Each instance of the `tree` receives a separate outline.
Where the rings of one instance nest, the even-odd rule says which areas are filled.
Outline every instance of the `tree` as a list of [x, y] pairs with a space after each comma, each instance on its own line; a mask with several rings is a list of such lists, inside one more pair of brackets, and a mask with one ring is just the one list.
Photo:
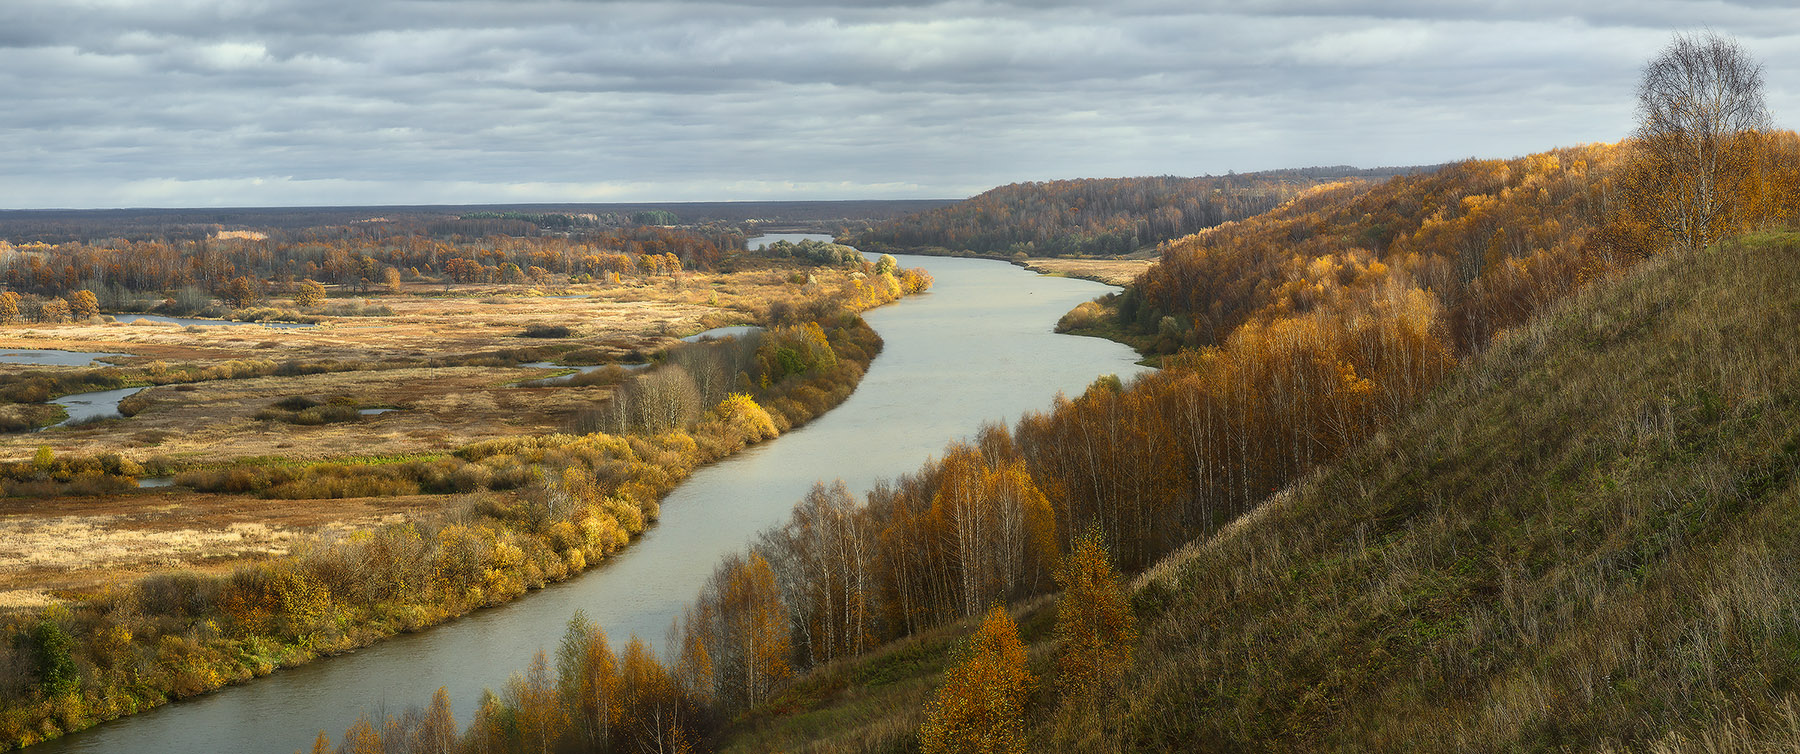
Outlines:
[[792, 673], [788, 665], [788, 615], [782, 603], [770, 564], [760, 553], [752, 552], [747, 560], [728, 569], [723, 592], [723, 613], [727, 621], [728, 641], [732, 641], [739, 666], [733, 674], [741, 685], [741, 699], [746, 707], [754, 707], [769, 698], [777, 685]]
[[69, 314], [69, 305], [64, 299], [57, 297], [44, 302], [39, 309], [38, 321], [54, 323], [66, 320]]
[[972, 638], [962, 662], [946, 671], [944, 684], [926, 706], [926, 718], [920, 729], [921, 749], [925, 754], [947, 753], [1020, 753], [1026, 749], [1024, 710], [1034, 680], [1027, 666], [1027, 655], [1012, 618], [1003, 606], [995, 605]]
[[68, 301], [70, 312], [74, 317], [84, 320], [99, 315], [99, 307], [96, 295], [88, 290], [78, 290], [70, 295]]
[[558, 689], [572, 734], [586, 750], [603, 751], [610, 745], [612, 720], [616, 717], [619, 703], [617, 662], [604, 631], [589, 620], [583, 612], [577, 611], [570, 619], [558, 653]]
[[1135, 618], [1131, 611], [1128, 597], [1097, 529], [1091, 528], [1076, 540], [1057, 571], [1056, 580], [1064, 591], [1059, 599], [1055, 633], [1058, 640], [1057, 665], [1060, 683], [1066, 693], [1076, 695], [1091, 692], [1101, 683], [1118, 677], [1129, 666], [1136, 635]]
[[306, 309], [318, 307], [324, 302], [326, 295], [324, 287], [318, 282], [309, 279], [302, 282], [295, 291], [294, 302], [296, 306]]
[[240, 309], [250, 306], [261, 298], [257, 284], [247, 276], [239, 276], [228, 283], [222, 296], [231, 307]]
[[515, 674], [507, 683], [503, 700], [513, 713], [517, 735], [525, 751], [547, 754], [562, 733], [564, 724], [564, 709], [559, 702], [558, 690], [550, 672], [545, 652], [539, 650], [525, 674]]
[[447, 688], [442, 686], [436, 691], [422, 722], [414, 736], [414, 743], [412, 751], [416, 754], [450, 754], [454, 751], [457, 737], [457, 730], [451, 707]]
[[0, 291], [0, 324], [10, 324], [18, 322], [20, 318], [19, 295], [10, 291]]
[[1702, 248], [1724, 234], [1733, 198], [1732, 180], [1747, 173], [1755, 152], [1753, 140], [1742, 137], [1769, 128], [1763, 93], [1762, 67], [1734, 41], [1709, 32], [1679, 35], [1645, 67], [1638, 91], [1638, 143], [1648, 167], [1648, 179], [1660, 195], [1651, 208], [1675, 242], [1689, 248]]

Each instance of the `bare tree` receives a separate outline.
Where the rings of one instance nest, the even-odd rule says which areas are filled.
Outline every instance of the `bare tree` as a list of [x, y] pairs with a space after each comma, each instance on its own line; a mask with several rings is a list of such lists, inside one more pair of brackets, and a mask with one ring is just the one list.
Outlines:
[[1727, 177], [1744, 171], [1753, 151], [1742, 136], [1768, 128], [1769, 120], [1763, 96], [1762, 66], [1734, 41], [1711, 32], [1680, 34], [1645, 67], [1638, 91], [1638, 142], [1664, 195], [1657, 209], [1666, 228], [1679, 244], [1699, 249], [1719, 237], [1732, 199]]

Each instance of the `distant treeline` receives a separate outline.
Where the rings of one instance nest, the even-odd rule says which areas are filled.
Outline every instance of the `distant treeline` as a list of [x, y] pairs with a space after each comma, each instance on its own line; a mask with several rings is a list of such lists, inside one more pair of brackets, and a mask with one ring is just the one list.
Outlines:
[[881, 221], [948, 204], [951, 200], [862, 200], [850, 201], [653, 203], [639, 204], [552, 204], [506, 205], [231, 208], [201, 209], [11, 210], [0, 211], [0, 239], [16, 243], [41, 242], [54, 244], [112, 238], [142, 241], [202, 240], [226, 230], [289, 231], [327, 226], [372, 225], [404, 228], [435, 227], [473, 236], [486, 235], [494, 222], [507, 222], [512, 230], [537, 228], [537, 222], [519, 217], [475, 217], [479, 215], [566, 216], [572, 218], [588, 215], [627, 222], [600, 221], [597, 225], [670, 224], [636, 217], [645, 213], [660, 213], [691, 225], [721, 224], [744, 227], [833, 226], [843, 223]]
[[934, 247], [994, 254], [1065, 255], [1121, 255], [1223, 223], [1267, 212], [1311, 185], [1353, 177], [1383, 177], [1416, 171], [1422, 168], [1360, 170], [1344, 166], [1190, 178], [1167, 176], [1017, 183], [996, 188], [957, 204], [882, 223], [844, 239], [846, 243], [870, 250], [910, 250]]
[[[300, 280], [365, 287], [407, 280], [471, 283], [543, 282], [551, 274], [577, 281], [622, 276], [665, 274], [683, 269], [712, 269], [743, 248], [745, 237], [728, 227], [693, 230], [643, 226], [617, 229], [598, 229], [562, 236], [396, 234], [384, 225], [361, 225], [273, 232], [265, 238], [206, 239], [174, 242], [113, 240], [89, 243], [11, 245], [0, 241], [0, 282], [13, 291], [56, 297], [84, 289], [101, 296], [103, 308], [113, 308], [119, 292], [161, 292], [190, 288], [253, 301], [273, 289], [284, 290]], [[231, 292], [228, 287], [244, 277], [255, 290]], [[487, 222], [527, 224], [520, 220], [494, 219]]]

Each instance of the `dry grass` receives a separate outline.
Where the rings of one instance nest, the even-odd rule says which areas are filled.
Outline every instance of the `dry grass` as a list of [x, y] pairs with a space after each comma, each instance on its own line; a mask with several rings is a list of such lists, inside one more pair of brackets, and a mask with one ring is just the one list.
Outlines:
[[224, 572], [239, 562], [288, 553], [290, 546], [313, 538], [367, 528], [437, 510], [447, 498], [436, 496], [311, 500], [300, 503], [241, 496], [196, 494], [175, 489], [100, 498], [0, 499], [0, 609], [41, 605], [54, 598], [177, 568]]
[[1798, 531], [1800, 385], [1800, 288], [1791, 272], [1800, 253], [1800, 238], [1780, 237], [1734, 247], [1655, 260], [1621, 280], [1596, 287], [1504, 339], [1441, 389], [1411, 419], [1211, 541], [1189, 550], [1139, 593], [1145, 636], [1130, 688], [1103, 709], [1056, 718], [1045, 733], [1051, 748], [1110, 750], [1572, 750], [1765, 751], [1792, 741], [1792, 690], [1800, 665], [1800, 590], [1792, 544]]
[[1117, 258], [1095, 259], [1055, 258], [1032, 258], [1025, 261], [1024, 267], [1040, 273], [1093, 280], [1119, 286], [1129, 285], [1140, 274], [1154, 263], [1154, 258]]
[[[39, 445], [48, 445], [60, 455], [86, 455], [115, 451], [139, 461], [160, 455], [186, 463], [217, 463], [239, 458], [276, 456], [296, 460], [320, 460], [333, 457], [445, 452], [475, 441], [527, 434], [558, 432], [570, 416], [609, 395], [607, 387], [517, 388], [510, 383], [545, 376], [546, 370], [529, 368], [445, 367], [263, 377], [155, 387], [140, 393], [151, 405], [130, 419], [28, 434], [0, 435], [0, 460], [28, 459]], [[365, 417], [350, 423], [303, 426], [254, 418], [259, 411], [288, 396], [305, 396], [321, 401], [344, 395], [362, 406], [399, 407], [399, 411]]]
[[[330, 299], [324, 309], [348, 305], [385, 308], [392, 313], [379, 316], [326, 316], [318, 328], [274, 329], [251, 325], [224, 327], [191, 327], [151, 322], [0, 326], [0, 347], [122, 352], [169, 362], [212, 359], [351, 360], [419, 359], [505, 348], [544, 345], [544, 340], [519, 337], [529, 324], [569, 326], [571, 338], [554, 340], [603, 350], [618, 358], [634, 350], [658, 350], [677, 338], [709, 327], [751, 320], [774, 299], [806, 294], [783, 269], [760, 269], [729, 273], [690, 272], [618, 285], [579, 285], [543, 288], [526, 285], [445, 286], [416, 284], [406, 286], [401, 293]], [[848, 283], [848, 271], [813, 269], [819, 289], [835, 290]]]

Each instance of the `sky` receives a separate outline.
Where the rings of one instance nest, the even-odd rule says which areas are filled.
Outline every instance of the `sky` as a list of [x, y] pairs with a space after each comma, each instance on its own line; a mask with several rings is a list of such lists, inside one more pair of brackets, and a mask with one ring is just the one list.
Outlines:
[[1514, 155], [1628, 136], [1640, 69], [1677, 32], [1705, 28], [1734, 37], [1765, 64], [1769, 107], [1778, 126], [1800, 119], [1800, 13], [1781, 2], [1676, 2], [1671, 0], [1343, 1], [888, 2], [511, 0], [0, 0], [0, 208], [158, 207], [956, 198], [1015, 181], [1143, 175], [1198, 175], [1317, 165], [1396, 166]]

